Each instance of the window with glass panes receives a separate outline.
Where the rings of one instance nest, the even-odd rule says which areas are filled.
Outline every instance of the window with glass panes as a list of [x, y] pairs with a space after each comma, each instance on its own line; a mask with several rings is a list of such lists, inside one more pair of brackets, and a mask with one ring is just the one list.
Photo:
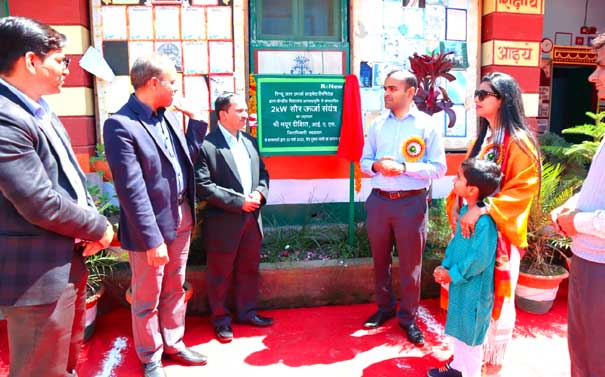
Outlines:
[[342, 40], [342, 0], [256, 0], [256, 18], [256, 40], [314, 40], [337, 41]]

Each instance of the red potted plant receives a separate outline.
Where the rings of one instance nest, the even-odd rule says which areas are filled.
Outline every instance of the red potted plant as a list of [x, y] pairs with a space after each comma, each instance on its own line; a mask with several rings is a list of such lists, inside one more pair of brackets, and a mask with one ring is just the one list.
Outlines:
[[448, 127], [453, 127], [456, 121], [456, 114], [452, 109], [453, 103], [449, 97], [445, 88], [438, 85], [438, 78], [444, 78], [451, 82], [456, 79], [453, 75], [449, 73], [453, 65], [448, 56], [454, 52], [442, 53], [435, 54], [434, 51], [430, 56], [425, 54], [421, 56], [414, 52], [413, 56], [409, 57], [411, 70], [416, 77], [418, 82], [418, 90], [414, 97], [414, 101], [418, 109], [431, 116], [436, 113], [443, 111], [448, 115], [449, 120]]

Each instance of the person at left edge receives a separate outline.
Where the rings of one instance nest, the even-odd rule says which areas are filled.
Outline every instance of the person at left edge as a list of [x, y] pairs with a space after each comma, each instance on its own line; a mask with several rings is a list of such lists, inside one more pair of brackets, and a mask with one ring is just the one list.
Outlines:
[[[122, 248], [129, 251], [129, 259], [132, 272], [132, 318], [133, 336], [137, 354], [143, 365], [145, 377], [165, 376], [161, 360], [163, 355], [183, 364], [202, 365], [208, 360], [205, 356], [185, 346], [183, 342], [186, 308], [183, 288], [192, 227], [195, 223], [195, 190], [192, 161], [189, 155], [189, 146], [181, 127], [174, 114], [166, 111], [176, 93], [177, 74], [174, 64], [169, 57], [154, 53], [136, 59], [130, 71], [131, 82], [135, 91], [124, 106], [105, 122], [103, 130], [106, 152], [120, 204], [119, 237]], [[189, 117], [188, 127], [196, 129], [195, 135], [205, 135], [207, 124], [199, 120], [200, 115], [180, 106], [175, 102], [175, 107]]]
[[[84, 174], [79, 167], [65, 128], [43, 97], [60, 92], [68, 71], [69, 60], [63, 49], [66, 43], [66, 37], [49, 26], [25, 17], [0, 17], [0, 308], [7, 320], [8, 343], [10, 355], [8, 376], [13, 377], [29, 377], [33, 376], [56, 377], [74, 376], [85, 325], [86, 272], [83, 256], [91, 255], [108, 246], [113, 236], [113, 228], [102, 215], [98, 214], [86, 189]], [[83, 249], [77, 239], [88, 241]]]

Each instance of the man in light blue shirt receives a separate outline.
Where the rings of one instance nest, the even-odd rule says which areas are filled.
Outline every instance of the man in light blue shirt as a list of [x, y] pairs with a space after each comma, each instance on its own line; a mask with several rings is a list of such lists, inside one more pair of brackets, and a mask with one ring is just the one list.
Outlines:
[[413, 344], [424, 345], [424, 338], [415, 321], [420, 295], [420, 280], [422, 253], [425, 248], [427, 215], [427, 192], [432, 180], [443, 177], [446, 171], [445, 151], [438, 130], [434, 129], [429, 116], [421, 112], [412, 104], [418, 81], [411, 73], [404, 71], [393, 71], [387, 75], [384, 86], [385, 107], [390, 110], [372, 123], [368, 130], [361, 161], [361, 170], [372, 177], [373, 190], [366, 202], [368, 235], [374, 262], [376, 299], [379, 310], [364, 323], [365, 328], [376, 328], [387, 320], [395, 316], [396, 301], [392, 288], [391, 278], [392, 251], [394, 244], [398, 252], [400, 276], [400, 308], [397, 314], [400, 327], [406, 330], [408, 338]]

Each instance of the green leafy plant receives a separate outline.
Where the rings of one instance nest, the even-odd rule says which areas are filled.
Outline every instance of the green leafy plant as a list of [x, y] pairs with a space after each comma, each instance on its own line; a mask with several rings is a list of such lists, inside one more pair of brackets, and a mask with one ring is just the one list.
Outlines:
[[429, 256], [441, 259], [444, 258], [445, 250], [452, 237], [452, 230], [446, 212], [445, 199], [433, 199], [429, 208], [428, 227], [428, 233], [425, 251], [425, 256]]
[[105, 161], [106, 157], [104, 148], [104, 144], [96, 144], [95, 148], [95, 152], [93, 156], [91, 156], [89, 160], [91, 164], [95, 162], [96, 161]]
[[574, 190], [579, 187], [579, 182], [570, 181], [566, 182], [560, 180], [563, 169], [562, 165], [545, 162], [543, 165], [539, 200], [534, 200], [528, 224], [528, 246], [524, 257], [521, 263], [521, 269], [525, 272], [540, 275], [554, 275], [563, 268], [554, 264], [555, 257], [559, 254], [562, 258], [567, 259], [566, 251], [570, 244], [570, 239], [557, 233], [551, 223], [550, 212], [563, 204], [574, 194]]
[[[87, 289], [89, 296], [93, 295], [100, 290], [104, 279], [113, 271], [113, 266], [123, 258], [106, 248], [91, 256], [85, 257], [85, 264], [88, 270]], [[98, 212], [106, 217], [114, 228], [114, 230], [117, 234], [118, 226], [119, 206], [112, 203], [113, 197], [102, 191], [101, 187], [97, 185], [89, 185], [87, 188], [97, 208]]]
[[349, 246], [347, 227], [341, 224], [307, 225], [286, 227], [269, 227], [266, 232], [261, 253], [261, 261], [266, 262], [341, 259], [369, 256], [369, 244], [367, 240], [367, 233], [364, 224], [358, 224], [355, 228], [353, 244]]
[[453, 127], [456, 121], [456, 114], [452, 108], [453, 103], [449, 97], [445, 88], [438, 85], [441, 78], [451, 81], [456, 79], [453, 75], [448, 72], [453, 68], [453, 64], [449, 57], [453, 52], [435, 54], [434, 51], [430, 56], [425, 54], [419, 56], [416, 52], [409, 58], [411, 70], [418, 82], [418, 87], [416, 95], [414, 97], [414, 101], [419, 110], [431, 115], [443, 111], [448, 115], [449, 120], [448, 127]]
[[559, 163], [563, 166], [562, 180], [582, 181], [586, 176], [588, 168], [605, 133], [605, 111], [598, 114], [587, 112], [586, 114], [589, 118], [593, 119], [594, 123], [588, 123], [571, 127], [561, 131], [565, 134], [581, 135], [588, 139], [576, 144], [568, 142], [563, 138], [553, 133], [546, 133], [539, 136], [542, 151], [546, 160], [554, 164]]
[[[273, 226], [269, 223], [265, 230], [265, 235], [261, 252], [261, 262], [268, 262], [338, 259], [372, 257], [365, 223], [357, 223], [354, 229], [354, 235], [352, 245], [348, 240], [348, 229], [346, 225], [333, 223], [315, 224], [308, 223], [301, 226]], [[445, 211], [445, 199], [433, 200], [429, 212], [427, 244], [425, 250], [425, 255], [436, 258], [442, 257], [445, 249], [451, 238], [451, 229]], [[325, 220], [334, 218], [327, 210], [314, 216], [321, 217]]]
[[584, 162], [574, 158], [571, 158], [565, 154], [573, 144], [567, 141], [562, 137], [554, 133], [548, 132], [538, 136], [539, 143], [541, 146], [541, 150], [544, 161], [554, 165], [560, 165], [562, 169], [560, 180], [567, 182], [572, 181], [577, 183], [581, 183], [587, 174], [587, 166]]
[[590, 164], [603, 138], [605, 131], [605, 111], [598, 114], [587, 112], [586, 115], [590, 118], [594, 120], [594, 123], [589, 123], [581, 125], [577, 125], [563, 130], [562, 133], [567, 134], [583, 135], [592, 139], [576, 144], [572, 144], [570, 148], [563, 153], [568, 157], [576, 159], [585, 164]]

